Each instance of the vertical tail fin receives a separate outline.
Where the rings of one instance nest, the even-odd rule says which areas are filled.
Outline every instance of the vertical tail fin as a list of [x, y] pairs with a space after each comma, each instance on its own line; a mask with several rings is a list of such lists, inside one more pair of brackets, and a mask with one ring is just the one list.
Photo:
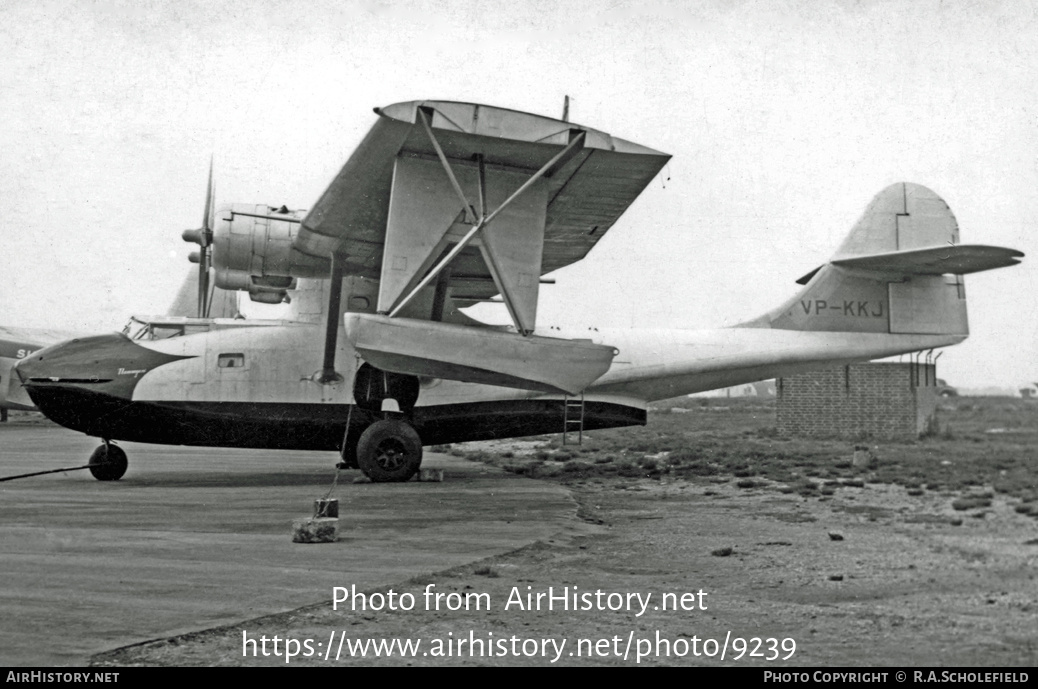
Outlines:
[[[174, 300], [167, 311], [166, 316], [187, 317], [194, 317], [198, 315], [198, 299], [199, 279], [198, 270], [192, 267], [188, 271]], [[234, 291], [221, 289], [214, 286], [214, 282], [210, 280], [210, 289], [212, 293], [210, 297], [209, 316], [213, 318], [235, 318], [238, 314], [238, 293]]]
[[920, 185], [905, 182], [890, 185], [875, 196], [834, 256], [832, 260], [913, 249], [932, 247], [944, 247], [959, 244], [959, 229], [956, 219], [947, 204], [931, 190]]
[[887, 187], [874, 198], [830, 262], [797, 281], [807, 286], [789, 302], [744, 326], [791, 330], [968, 336], [968, 327], [963, 274], [1018, 264], [1022, 253], [1011, 249], [959, 244], [959, 225], [947, 204], [931, 190], [917, 184], [899, 183]]

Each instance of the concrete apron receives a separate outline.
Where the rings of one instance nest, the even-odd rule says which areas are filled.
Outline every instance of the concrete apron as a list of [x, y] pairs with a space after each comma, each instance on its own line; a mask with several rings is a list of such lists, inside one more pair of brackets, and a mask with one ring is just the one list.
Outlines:
[[[353, 484], [357, 471], [343, 471], [331, 496], [340, 500], [340, 539], [330, 544], [292, 543], [292, 521], [311, 514], [314, 500], [326, 496], [334, 474], [334, 453], [171, 447], [122, 443], [131, 466], [119, 482], [97, 482], [86, 470], [21, 479], [0, 484], [0, 665], [84, 665], [92, 654], [137, 642], [241, 621], [332, 599], [333, 586], [381, 587], [504, 552], [547, 538], [574, 526], [575, 504], [559, 485], [529, 480], [447, 455], [427, 453], [423, 466], [444, 469], [443, 483]], [[97, 441], [64, 429], [40, 426], [0, 427], [0, 476], [85, 464]]]

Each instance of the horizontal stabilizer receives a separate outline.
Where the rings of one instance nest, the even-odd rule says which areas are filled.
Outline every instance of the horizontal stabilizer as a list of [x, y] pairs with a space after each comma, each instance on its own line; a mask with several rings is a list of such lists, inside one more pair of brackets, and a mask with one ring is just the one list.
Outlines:
[[948, 274], [961, 275], [1019, 264], [1024, 253], [1013, 249], [980, 245], [950, 245], [948, 246], [890, 252], [833, 260], [832, 265], [900, 277], [919, 275], [941, 275]]
[[577, 394], [603, 375], [609, 368], [617, 350], [610, 346], [597, 345], [590, 342], [520, 335], [499, 330], [403, 318], [392, 318], [371, 314], [345, 313], [346, 340], [373, 366], [390, 372], [556, 393]]

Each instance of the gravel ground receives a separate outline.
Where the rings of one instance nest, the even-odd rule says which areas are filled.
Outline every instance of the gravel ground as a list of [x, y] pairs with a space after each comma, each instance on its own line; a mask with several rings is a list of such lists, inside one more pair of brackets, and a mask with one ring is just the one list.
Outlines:
[[[928, 491], [911, 495], [902, 487], [877, 484], [838, 487], [830, 496], [810, 497], [782, 493], [765, 484], [739, 489], [737, 479], [659, 480], [614, 478], [571, 481], [574, 509], [572, 528], [548, 541], [472, 565], [415, 578], [376, 591], [396, 594], [397, 609], [351, 611], [347, 602], [334, 611], [330, 602], [228, 627], [153, 642], [94, 656], [94, 665], [283, 665], [286, 638], [298, 643], [291, 665], [750, 665], [762, 667], [819, 666], [1038, 666], [1038, 521], [1016, 512], [998, 496], [967, 511], [952, 508], [960, 493]], [[372, 645], [364, 658], [347, 656], [350, 642], [367, 640], [420, 639], [417, 653], [375, 657]], [[526, 596], [550, 590], [591, 609], [545, 609], [528, 609]], [[471, 609], [447, 610], [447, 606], [467, 599]], [[401, 594], [413, 595], [413, 610], [398, 609], [409, 600]], [[275, 635], [282, 655], [273, 655]]]

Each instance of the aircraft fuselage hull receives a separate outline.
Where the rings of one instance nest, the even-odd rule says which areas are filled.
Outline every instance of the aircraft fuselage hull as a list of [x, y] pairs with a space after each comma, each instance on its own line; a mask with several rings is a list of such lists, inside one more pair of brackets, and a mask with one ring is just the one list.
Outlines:
[[[383, 416], [354, 405], [299, 403], [213, 402], [133, 402], [80, 388], [56, 386], [34, 392], [33, 398], [48, 418], [68, 428], [103, 439], [175, 445], [297, 450], [340, 450], [346, 436], [347, 418], [354, 440], [366, 426]], [[426, 445], [559, 433], [563, 431], [563, 400], [502, 400], [473, 403], [449, 404], [415, 408], [409, 419]], [[646, 424], [646, 410], [614, 403], [588, 402], [585, 406], [583, 430], [589, 430]]]
[[[139, 343], [119, 334], [73, 340], [37, 352], [16, 367], [34, 402], [52, 421], [102, 439], [185, 445], [281, 449], [335, 450], [342, 447], [347, 425], [357, 433], [384, 414], [380, 407], [358, 403], [363, 391], [354, 389], [362, 361], [340, 335], [335, 365], [344, 380], [334, 384], [317, 383], [322, 356], [318, 326], [306, 324], [251, 327], [246, 323], [237, 328]], [[648, 401], [844, 363], [946, 345], [962, 340], [960, 336], [884, 335], [737, 328], [705, 331], [662, 330], [648, 331], [549, 330], [561, 337], [587, 337], [620, 350], [609, 371], [583, 393], [583, 430], [645, 424]], [[418, 400], [401, 411], [426, 445], [563, 432], [566, 425], [566, 399], [563, 395], [447, 380], [413, 378]]]

